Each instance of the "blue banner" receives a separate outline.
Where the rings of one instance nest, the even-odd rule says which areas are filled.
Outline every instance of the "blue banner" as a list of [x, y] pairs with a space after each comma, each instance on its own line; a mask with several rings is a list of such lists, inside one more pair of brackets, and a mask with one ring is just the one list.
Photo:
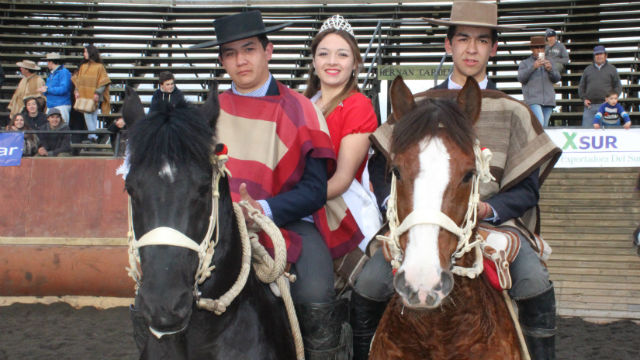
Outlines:
[[24, 133], [20, 132], [16, 132], [14, 133], [0, 133], [0, 166], [19, 166], [21, 162], [22, 155], [24, 143]]

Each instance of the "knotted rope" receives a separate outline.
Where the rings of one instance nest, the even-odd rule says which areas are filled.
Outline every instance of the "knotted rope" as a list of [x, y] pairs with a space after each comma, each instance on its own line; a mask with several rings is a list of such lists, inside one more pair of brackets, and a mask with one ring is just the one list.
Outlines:
[[[482, 239], [477, 233], [472, 242], [471, 240], [477, 221], [477, 207], [480, 200], [479, 191], [479, 182], [489, 182], [493, 177], [490, 172], [489, 166], [492, 155], [489, 149], [480, 149], [479, 142], [476, 138], [474, 145], [474, 151], [476, 166], [476, 173], [473, 177], [466, 215], [460, 227], [445, 214], [440, 211], [436, 211], [428, 213], [420, 213], [413, 211], [400, 223], [397, 211], [397, 195], [395, 174], [392, 175], [390, 195], [387, 206], [387, 217], [389, 221], [389, 236], [378, 235], [377, 239], [384, 241], [387, 250], [391, 258], [391, 265], [395, 271], [402, 265], [404, 253], [399, 243], [399, 237], [416, 225], [425, 224], [437, 225], [449, 231], [458, 237], [456, 249], [451, 256], [452, 260], [452, 272], [457, 275], [475, 278], [483, 271], [483, 263], [480, 245]], [[468, 268], [455, 265], [455, 261], [471, 250], [475, 250], [475, 260], [473, 266]]]

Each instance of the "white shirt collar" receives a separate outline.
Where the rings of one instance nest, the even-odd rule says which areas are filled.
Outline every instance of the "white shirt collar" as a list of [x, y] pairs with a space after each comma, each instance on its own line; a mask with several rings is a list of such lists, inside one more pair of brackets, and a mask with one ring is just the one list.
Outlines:
[[[463, 88], [463, 85], [460, 85], [456, 83], [452, 80], [452, 75], [449, 75], [448, 82], [448, 89], [453, 90], [458, 90]], [[478, 84], [480, 88], [480, 89], [485, 90], [487, 86], [488, 82], [488, 78], [485, 74], [485, 78], [479, 83]]]

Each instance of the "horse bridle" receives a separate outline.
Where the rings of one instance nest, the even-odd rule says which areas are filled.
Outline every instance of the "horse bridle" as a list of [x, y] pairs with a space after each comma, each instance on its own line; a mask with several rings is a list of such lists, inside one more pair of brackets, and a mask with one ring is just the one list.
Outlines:
[[133, 225], [131, 199], [129, 195], [128, 206], [128, 221], [129, 225], [128, 240], [129, 267], [127, 269], [129, 276], [133, 278], [136, 284], [135, 288], [136, 294], [141, 284], [141, 279], [139, 267], [140, 260], [139, 249], [144, 246], [163, 245], [183, 247], [198, 252], [199, 264], [195, 275], [194, 292], [196, 299], [200, 294], [198, 288], [205, 280], [211, 276], [211, 272], [215, 269], [215, 265], [210, 265], [219, 239], [219, 230], [213, 239], [213, 232], [218, 228], [219, 220], [219, 199], [220, 195], [218, 187], [221, 178], [230, 174], [225, 164], [228, 159], [227, 155], [222, 153], [212, 154], [211, 161], [213, 165], [212, 176], [212, 207], [207, 231], [202, 241], [198, 243], [181, 232], [168, 227], [158, 227], [146, 233], [140, 239], [136, 240]]
[[[490, 172], [490, 161], [493, 153], [487, 148], [481, 149], [477, 138], [473, 145], [476, 167], [476, 171], [472, 179], [472, 187], [469, 197], [467, 212], [460, 227], [448, 216], [440, 211], [426, 213], [413, 210], [400, 224], [398, 219], [397, 204], [396, 175], [392, 173], [390, 196], [387, 205], [387, 217], [389, 224], [389, 236], [378, 235], [377, 239], [383, 241], [391, 258], [390, 262], [395, 272], [401, 265], [404, 257], [404, 252], [399, 243], [399, 237], [417, 225], [429, 224], [439, 226], [459, 237], [456, 249], [451, 256], [452, 265], [451, 270], [454, 274], [474, 278], [483, 272], [483, 263], [480, 245], [482, 238], [478, 235], [471, 241], [472, 235], [477, 222], [477, 208], [480, 200], [479, 191], [479, 181], [486, 183], [494, 179]], [[455, 265], [456, 259], [460, 258], [471, 250], [475, 250], [476, 259], [472, 267], [463, 267]]]

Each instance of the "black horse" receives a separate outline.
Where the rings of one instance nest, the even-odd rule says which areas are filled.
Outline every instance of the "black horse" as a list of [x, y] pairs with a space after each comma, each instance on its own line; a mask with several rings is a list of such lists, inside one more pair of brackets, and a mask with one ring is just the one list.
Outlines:
[[[143, 359], [296, 359], [295, 351], [290, 328], [282, 300], [274, 296], [267, 285], [259, 282], [252, 268], [244, 288], [221, 316], [199, 308], [196, 304], [198, 295], [194, 294], [195, 275], [199, 260], [197, 252], [184, 247], [163, 245], [143, 246], [139, 250], [142, 277], [132, 312], [135, 340]], [[146, 116], [137, 93], [128, 87], [123, 109], [123, 116], [130, 129], [129, 141], [130, 167], [126, 180], [126, 189], [130, 196], [134, 232], [139, 238], [151, 230], [161, 227], [171, 228], [199, 242], [206, 236], [212, 207], [212, 175], [218, 166], [210, 161], [214, 151], [214, 135], [219, 109], [216, 88], [212, 90], [206, 103], [200, 109], [187, 104]], [[216, 266], [210, 278], [197, 288], [202, 297], [215, 299], [226, 292], [238, 277], [241, 266], [242, 250], [227, 179], [223, 177], [219, 184], [219, 222], [218, 226], [219, 238], [211, 264]]]

